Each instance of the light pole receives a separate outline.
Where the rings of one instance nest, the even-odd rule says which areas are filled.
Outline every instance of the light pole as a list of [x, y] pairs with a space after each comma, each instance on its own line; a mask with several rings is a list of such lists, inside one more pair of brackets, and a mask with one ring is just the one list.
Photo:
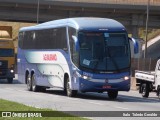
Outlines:
[[148, 0], [147, 7], [147, 14], [146, 23], [146, 27], [145, 40], [145, 47], [144, 54], [144, 58], [147, 58], [147, 48], [148, 34], [148, 26], [149, 16], [149, 12], [150, 0]]
[[39, 22], [39, 0], [38, 0], [37, 7], [37, 25]]

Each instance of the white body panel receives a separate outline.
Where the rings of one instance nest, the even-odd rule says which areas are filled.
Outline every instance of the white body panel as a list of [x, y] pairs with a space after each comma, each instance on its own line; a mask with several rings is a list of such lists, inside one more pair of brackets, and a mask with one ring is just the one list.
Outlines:
[[160, 60], [158, 60], [157, 63], [155, 73], [155, 84], [157, 90], [158, 86], [160, 86]]
[[140, 71], [136, 70], [135, 73], [135, 78], [140, 80], [145, 81], [152, 82], [156, 89], [157, 91], [157, 87], [160, 86], [160, 60], [158, 60], [157, 63], [155, 70], [156, 71]]
[[152, 72], [138, 71], [136, 71], [135, 76], [135, 78], [147, 81], [154, 82], [154, 75], [156, 75]]

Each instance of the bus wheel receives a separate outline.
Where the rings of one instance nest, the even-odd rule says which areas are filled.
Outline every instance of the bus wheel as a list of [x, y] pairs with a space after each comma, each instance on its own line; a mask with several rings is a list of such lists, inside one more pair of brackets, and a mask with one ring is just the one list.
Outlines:
[[149, 84], [144, 83], [142, 84], [140, 90], [141, 88], [142, 97], [146, 97], [146, 99], [149, 95]]
[[108, 91], [108, 97], [111, 99], [116, 99], [118, 95], [118, 91]]
[[9, 84], [13, 83], [13, 78], [7, 78], [8, 83], [11, 83]]
[[36, 84], [35, 77], [34, 73], [31, 77], [31, 83], [32, 91], [37, 92], [38, 90], [38, 86]]
[[157, 90], [157, 95], [160, 100], [160, 85]]
[[31, 80], [28, 73], [26, 77], [27, 81], [27, 88], [29, 91], [33, 91], [32, 90]]
[[68, 97], [75, 97], [77, 94], [77, 90], [71, 90], [70, 87], [69, 83], [69, 79], [67, 79], [67, 82], [65, 82], [66, 93]]

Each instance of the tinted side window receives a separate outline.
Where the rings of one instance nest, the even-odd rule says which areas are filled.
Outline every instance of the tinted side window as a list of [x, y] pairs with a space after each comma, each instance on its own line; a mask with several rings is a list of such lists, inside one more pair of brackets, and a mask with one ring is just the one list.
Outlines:
[[73, 62], [77, 67], [79, 63], [79, 53], [75, 51], [76, 47], [75, 49], [75, 44], [73, 39], [72, 36], [78, 36], [76, 34], [76, 30], [74, 28], [68, 27], [69, 41], [70, 47], [71, 57]]
[[30, 38], [31, 36], [30, 31], [26, 31], [25, 33], [24, 31], [23, 38], [24, 38], [23, 41], [23, 49], [31, 48], [30, 47], [30, 43], [32, 43]]
[[41, 30], [29, 31], [24, 32], [24, 34], [22, 40], [23, 38], [23, 44], [22, 48], [25, 49], [65, 49], [66, 51], [67, 47], [67, 43], [66, 32], [66, 28], [64, 27], [62, 28], [46, 29]]
[[[58, 50], [58, 48], [61, 49], [67, 49], [67, 41], [66, 32], [66, 28], [60, 28], [54, 31], [54, 33], [57, 47], [56, 45], [55, 48], [56, 46]], [[56, 34], [56, 35], [55, 36], [55, 34]]]
[[46, 29], [48, 30], [41, 30], [35, 31], [36, 35], [35, 33], [36, 38], [35, 36], [36, 40], [35, 38], [35, 44], [34, 42], [35, 46], [35, 49], [54, 49], [54, 47], [52, 43], [52, 42], [54, 39], [52, 35], [53, 34], [51, 29]]
[[19, 48], [22, 48], [23, 44], [23, 32], [20, 32], [19, 35], [18, 40], [18, 44]]

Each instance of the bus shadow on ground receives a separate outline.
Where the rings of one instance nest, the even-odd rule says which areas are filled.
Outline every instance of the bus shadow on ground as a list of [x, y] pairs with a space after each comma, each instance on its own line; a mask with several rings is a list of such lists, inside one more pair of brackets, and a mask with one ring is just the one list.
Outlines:
[[13, 83], [8, 83], [7, 79], [0, 79], [0, 84], [22, 84], [17, 80], [13, 80]]
[[[140, 102], [145, 103], [159, 103], [160, 101], [156, 95], [155, 96], [155, 97], [144, 98], [135, 96], [123, 95], [119, 94], [117, 98], [117, 99], [112, 100], [111, 98], [110, 100], [107, 94], [108, 93], [94, 93], [90, 92], [88, 93], [84, 93], [78, 92], [77, 96], [75, 97], [73, 97], [73, 99], [76, 98], [89, 100], [93, 100], [97, 101], [96, 100], [104, 101], [108, 101], [123, 102], [131, 102], [131, 103], [133, 102], [142, 103]], [[61, 90], [47, 90], [46, 93], [51, 94], [63, 96], [66, 96], [67, 97], [65, 93]]]
[[141, 103], [139, 102], [146, 103], [160, 103], [160, 99], [155, 95], [155, 97], [150, 97], [146, 98], [133, 96], [121, 95], [119, 95], [119, 98], [118, 98], [120, 102], [137, 102]]
[[95, 93], [88, 93], [84, 94], [80, 94], [79, 97], [83, 99], [98, 100], [112, 101], [119, 102], [132, 102], [130, 103], [135, 102], [141, 103], [139, 102], [146, 103], [159, 103], [160, 101], [156, 95], [155, 96], [155, 97], [144, 98], [135, 96], [123, 95], [119, 94], [117, 98], [118, 99], [113, 100], [109, 99], [108, 95], [106, 94], [108, 93], [99, 93], [101, 94]]
[[49, 90], [51, 89], [47, 90], [46, 89], [45, 93], [50, 94], [62, 96], [66, 96], [66, 93], [62, 90]]

